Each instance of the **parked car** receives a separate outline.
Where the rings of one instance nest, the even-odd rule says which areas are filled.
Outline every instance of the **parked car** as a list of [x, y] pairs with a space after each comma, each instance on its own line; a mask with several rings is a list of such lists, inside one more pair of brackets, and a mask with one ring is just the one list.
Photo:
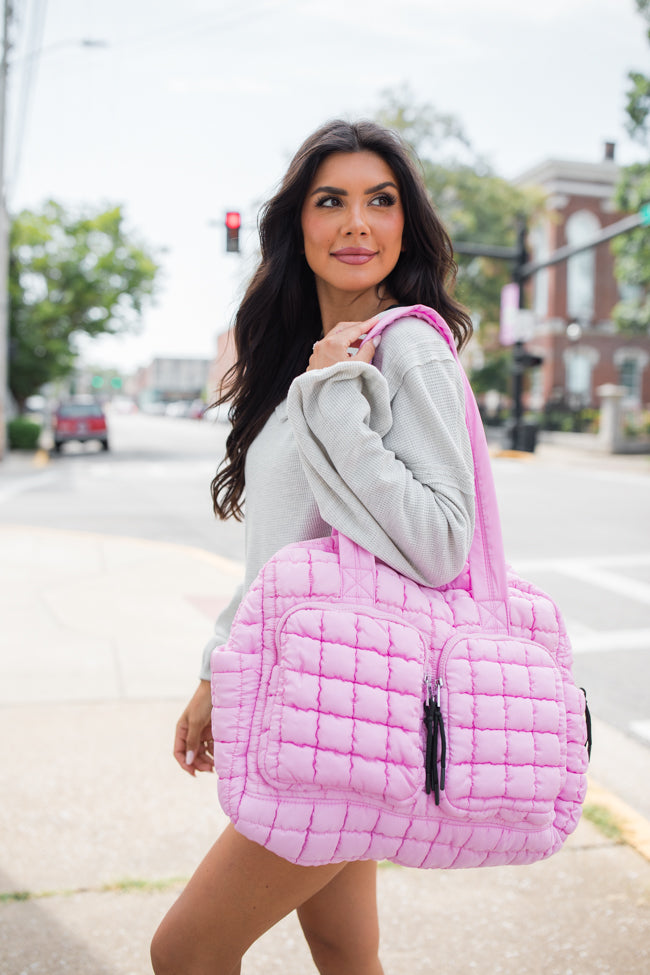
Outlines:
[[101, 405], [94, 399], [75, 399], [60, 404], [53, 415], [52, 429], [54, 449], [59, 452], [63, 444], [72, 441], [84, 443], [90, 441], [99, 441], [104, 451], [109, 449], [108, 431], [105, 415]]

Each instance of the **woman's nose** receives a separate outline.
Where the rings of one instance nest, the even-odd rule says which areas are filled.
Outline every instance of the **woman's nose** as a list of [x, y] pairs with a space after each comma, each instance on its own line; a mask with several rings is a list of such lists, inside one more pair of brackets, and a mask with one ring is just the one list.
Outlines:
[[346, 212], [345, 224], [343, 229], [346, 235], [357, 234], [367, 234], [369, 230], [364, 209], [362, 205], [351, 205]]

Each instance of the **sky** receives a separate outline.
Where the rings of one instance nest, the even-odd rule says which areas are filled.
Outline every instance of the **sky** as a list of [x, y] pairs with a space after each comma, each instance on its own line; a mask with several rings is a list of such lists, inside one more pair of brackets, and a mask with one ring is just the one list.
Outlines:
[[[139, 335], [99, 339], [83, 347], [84, 360], [128, 372], [158, 356], [213, 356], [217, 335], [228, 327], [254, 258], [257, 211], [279, 182], [292, 155], [307, 135], [327, 119], [373, 117], [385, 91], [407, 85], [415, 101], [457, 116], [473, 146], [501, 176], [512, 178], [546, 158], [600, 162], [605, 141], [617, 142], [616, 159], [622, 166], [642, 157], [625, 132], [625, 93], [629, 69], [650, 73], [650, 46], [632, 0], [409, 0], [182, 0], [14, 0], [5, 143], [5, 165], [9, 211], [38, 207], [49, 198], [73, 208], [122, 205], [130, 232], [157, 253], [162, 266], [158, 298], [145, 312]], [[224, 214], [237, 209], [243, 216], [242, 255], [225, 253]]]

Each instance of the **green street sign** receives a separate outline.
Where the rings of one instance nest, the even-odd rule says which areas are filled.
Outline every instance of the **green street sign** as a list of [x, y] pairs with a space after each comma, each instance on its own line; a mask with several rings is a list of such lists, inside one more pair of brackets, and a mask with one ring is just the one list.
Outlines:
[[640, 224], [643, 226], [650, 226], [650, 202], [643, 204], [639, 209]]

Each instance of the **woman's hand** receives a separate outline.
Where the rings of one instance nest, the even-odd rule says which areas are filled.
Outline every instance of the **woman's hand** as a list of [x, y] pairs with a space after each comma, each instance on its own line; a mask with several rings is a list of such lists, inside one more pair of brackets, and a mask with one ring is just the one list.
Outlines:
[[[307, 371], [323, 368], [353, 358], [357, 361], [362, 361], [368, 363], [372, 361], [379, 339], [366, 342], [361, 349], [359, 346], [362, 338], [377, 322], [377, 316], [366, 321], [360, 322], [341, 322], [328, 332], [324, 338], [314, 344]], [[359, 350], [354, 353], [353, 349]]]
[[211, 689], [209, 680], [201, 680], [197, 689], [176, 725], [174, 748], [174, 756], [183, 770], [194, 776], [197, 771], [213, 771], [213, 742], [211, 726]]

